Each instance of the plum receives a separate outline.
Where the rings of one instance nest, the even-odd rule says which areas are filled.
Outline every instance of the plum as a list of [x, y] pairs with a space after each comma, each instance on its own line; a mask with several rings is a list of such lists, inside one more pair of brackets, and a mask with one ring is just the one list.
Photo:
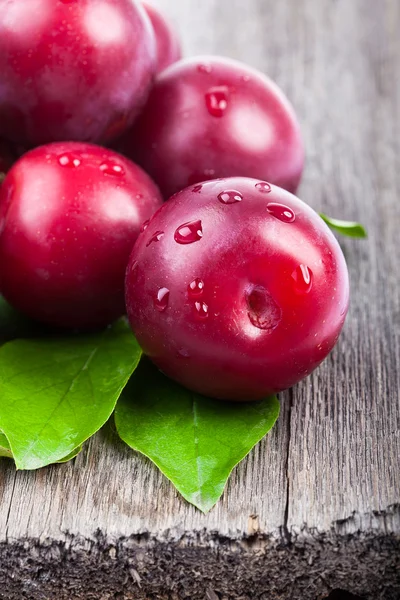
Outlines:
[[143, 5], [149, 17], [155, 34], [157, 54], [157, 73], [162, 71], [167, 67], [177, 61], [181, 58], [181, 52], [180, 41], [176, 32], [173, 26], [167, 17], [160, 10], [149, 4], [143, 1]]
[[299, 125], [293, 109], [282, 91], [269, 79], [261, 73], [239, 62], [221, 57], [211, 56], [186, 59], [172, 65], [157, 77], [145, 109], [133, 127], [124, 137], [121, 150], [145, 169], [158, 184], [165, 198], [195, 183], [220, 177], [240, 176], [253, 177], [268, 181], [292, 192], [296, 191], [302, 175], [304, 160], [304, 149]]
[[124, 276], [130, 253], [140, 231], [141, 223], [152, 215], [163, 202], [156, 186], [142, 170], [127, 159], [107, 149], [79, 142], [59, 142], [40, 147], [24, 155], [10, 170], [0, 190], [0, 289], [9, 303], [32, 318], [54, 326], [86, 329], [104, 326], [125, 313], [124, 294]]
[[73, 140], [104, 143], [117, 137], [130, 125], [146, 101], [155, 72], [155, 41], [150, 22], [142, 6], [134, 0], [8, 0], [0, 3], [0, 135], [12, 141], [29, 147], [54, 141]]
[[334, 347], [344, 323], [349, 303], [349, 283], [346, 262], [336, 239], [321, 218], [309, 206], [287, 191], [260, 180], [248, 178], [228, 178], [188, 187], [166, 202], [145, 226], [131, 254], [126, 276], [126, 304], [131, 327], [145, 353], [168, 376], [194, 391], [211, 397], [233, 400], [257, 400], [290, 387], [311, 373]]

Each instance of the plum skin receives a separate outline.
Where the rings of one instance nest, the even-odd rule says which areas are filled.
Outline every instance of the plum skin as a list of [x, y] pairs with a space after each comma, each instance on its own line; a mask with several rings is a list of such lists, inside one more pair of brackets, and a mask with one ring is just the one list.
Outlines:
[[179, 38], [173, 26], [168, 19], [160, 10], [149, 4], [142, 2], [144, 8], [151, 22], [155, 36], [157, 61], [156, 73], [160, 72], [181, 58], [181, 48]]
[[155, 72], [155, 41], [150, 22], [142, 6], [135, 0], [72, 0], [11, 0], [0, 3], [0, 135], [16, 143], [31, 147], [54, 141], [73, 140], [105, 143], [120, 135], [132, 122], [145, 103]]
[[58, 142], [32, 150], [17, 161], [7, 175], [0, 189], [0, 290], [10, 304], [34, 319], [57, 327], [89, 329], [105, 326], [125, 313], [124, 292], [124, 276], [130, 253], [139, 233], [142, 222], [153, 214], [162, 204], [162, 198], [156, 186], [142, 170], [127, 159], [107, 149], [79, 142]]
[[194, 183], [216, 178], [243, 176], [257, 178], [270, 182], [294, 193], [299, 185], [304, 165], [304, 148], [299, 123], [292, 107], [279, 87], [263, 74], [237, 61], [217, 56], [204, 56], [182, 60], [169, 67], [157, 77], [144, 111], [124, 137], [122, 152], [142, 166], [157, 183], [166, 199], [175, 193]]
[[259, 400], [270, 394], [289, 388], [308, 375], [322, 362], [335, 345], [345, 320], [349, 303], [349, 281], [346, 263], [337, 241], [327, 226], [309, 206], [287, 191], [254, 179], [228, 178], [190, 187], [180, 192], [162, 206], [139, 237], [131, 254], [126, 276], [126, 306], [131, 327], [144, 352], [167, 375], [195, 392], [220, 399], [242, 401]]

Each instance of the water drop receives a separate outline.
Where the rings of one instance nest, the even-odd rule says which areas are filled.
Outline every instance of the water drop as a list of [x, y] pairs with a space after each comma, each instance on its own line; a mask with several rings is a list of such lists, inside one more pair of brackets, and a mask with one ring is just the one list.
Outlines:
[[188, 350], [184, 349], [179, 349], [177, 352], [177, 358], [181, 358], [186, 359], [190, 358], [190, 354]]
[[229, 94], [229, 90], [227, 86], [215, 86], [217, 87], [210, 88], [206, 94], [205, 99], [208, 112], [214, 117], [223, 117], [227, 109], [228, 105]]
[[182, 244], [190, 244], [198, 241], [202, 239], [203, 235], [202, 224], [200, 220], [194, 221], [183, 224], [175, 231], [174, 238], [177, 243]]
[[203, 302], [195, 302], [194, 309], [195, 307], [195, 313], [197, 317], [201, 319], [205, 319], [208, 318], [209, 314], [209, 309], [207, 304]]
[[193, 297], [197, 297], [202, 295], [204, 291], [204, 282], [200, 278], [196, 278], [189, 284], [188, 289], [188, 294]]
[[198, 72], [206, 74], [210, 74], [212, 71], [212, 69], [211, 65], [207, 64], [199, 64], [197, 68]]
[[228, 190], [223, 192], [218, 195], [218, 198], [221, 203], [228, 204], [232, 204], [243, 201], [243, 197], [241, 193], [235, 190]]
[[287, 206], [279, 203], [270, 203], [267, 205], [267, 209], [270, 214], [279, 220], [286, 223], [291, 223], [295, 221], [295, 214], [293, 210]]
[[255, 286], [247, 295], [248, 316], [252, 324], [259, 329], [271, 332], [278, 326], [282, 318], [282, 311], [270, 294], [263, 286]]
[[140, 229], [140, 233], [143, 233], [148, 228], [150, 221], [150, 219], [147, 220], [142, 224]]
[[130, 282], [134, 284], [135, 283], [136, 283], [138, 276], [138, 261], [136, 261], [131, 265], [130, 270]]
[[151, 244], [155, 242], [159, 242], [163, 237], [164, 236], [164, 232], [160, 231], [155, 232], [153, 235], [148, 242], [147, 241], [146, 247], [150, 246]]
[[270, 193], [272, 190], [272, 188], [270, 184], [266, 182], [260, 182], [255, 185], [256, 189], [262, 193]]
[[157, 309], [161, 312], [163, 312], [167, 309], [169, 301], [170, 292], [169, 289], [165, 288], [162, 288], [158, 291], [157, 296], [155, 300], [155, 305]]
[[116, 177], [121, 176], [125, 174], [124, 170], [122, 166], [118, 164], [108, 163], [110, 162], [105, 162], [100, 165], [100, 169], [103, 173], [107, 175]]
[[313, 283], [313, 274], [311, 270], [306, 265], [300, 264], [295, 270], [292, 274], [292, 278], [295, 284], [295, 290], [299, 293], [308, 293], [311, 291]]
[[203, 186], [201, 183], [200, 185], [196, 185], [192, 190], [192, 192], [197, 193], [201, 192], [201, 191], [203, 187]]
[[58, 157], [58, 161], [61, 166], [69, 168], [75, 168], [80, 166], [81, 162], [81, 161], [75, 154], [71, 153], [64, 153]]

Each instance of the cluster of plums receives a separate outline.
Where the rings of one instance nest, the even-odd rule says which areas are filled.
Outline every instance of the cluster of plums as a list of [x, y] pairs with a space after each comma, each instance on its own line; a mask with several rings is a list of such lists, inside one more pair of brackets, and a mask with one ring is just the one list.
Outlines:
[[9, 0], [0, 3], [0, 164], [0, 171], [6, 172], [16, 159], [0, 187], [0, 291], [15, 308], [48, 325], [85, 330], [103, 327], [127, 312], [133, 330], [144, 351], [164, 373], [196, 392], [223, 399], [255, 400], [291, 386], [309, 374], [331, 352], [342, 328], [350, 301], [347, 267], [337, 241], [318, 215], [295, 195], [303, 171], [304, 151], [299, 125], [291, 105], [277, 86], [264, 75], [238, 62], [213, 55], [181, 60], [178, 39], [165, 18], [155, 9], [132, 0]]

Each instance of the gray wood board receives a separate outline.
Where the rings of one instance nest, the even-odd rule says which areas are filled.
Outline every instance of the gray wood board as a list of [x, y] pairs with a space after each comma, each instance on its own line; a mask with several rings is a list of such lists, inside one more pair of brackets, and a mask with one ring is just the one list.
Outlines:
[[183, 36], [185, 54], [216, 53], [238, 58], [269, 74], [283, 88], [295, 106], [304, 130], [308, 160], [300, 196], [316, 209], [340, 218], [359, 219], [368, 227], [368, 241], [341, 241], [351, 272], [352, 302], [349, 318], [337, 348], [323, 366], [305, 382], [281, 396], [282, 414], [276, 428], [234, 472], [221, 502], [206, 517], [185, 502], [151, 463], [117, 442], [107, 429], [95, 437], [73, 463], [32, 472], [16, 472], [11, 464], [2, 460], [0, 474], [0, 542], [27, 538], [65, 540], [68, 533], [92, 539], [98, 528], [111, 539], [147, 532], [159, 539], [174, 539], [200, 530], [234, 538], [256, 533], [289, 536], [302, 531], [343, 534], [361, 530], [387, 534], [400, 532], [400, 419], [399, 396], [400, 351], [399, 246], [397, 230], [400, 226], [399, 194], [400, 86], [400, 3], [394, 0], [204, 0], [161, 0], [157, 3], [172, 15]]

